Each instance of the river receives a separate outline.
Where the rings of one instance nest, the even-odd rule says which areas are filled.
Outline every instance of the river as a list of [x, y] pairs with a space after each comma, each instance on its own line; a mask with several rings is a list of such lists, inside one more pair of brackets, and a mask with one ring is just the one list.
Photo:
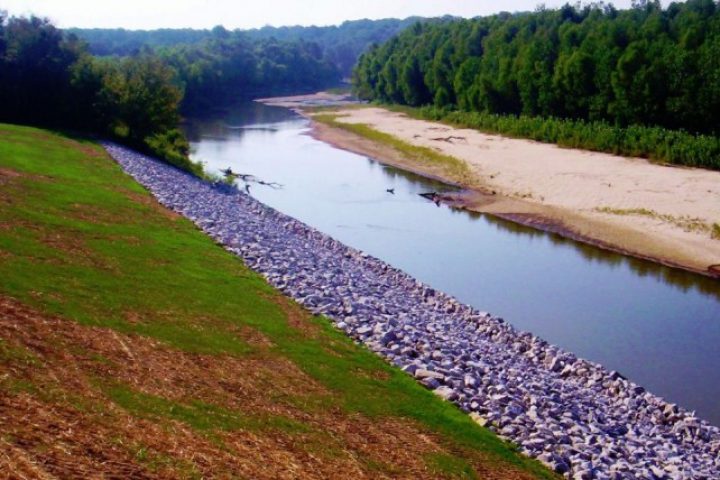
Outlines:
[[248, 182], [250, 194], [271, 207], [296, 218], [353, 247], [365, 251], [405, 271], [424, 282], [478, 308], [499, 315], [519, 329], [532, 332], [554, 344], [617, 371], [656, 394], [697, 413], [702, 417], [720, 426], [720, 281], [613, 253], [489, 216], [438, 206], [418, 195], [423, 192], [449, 190], [447, 186], [334, 147], [309, 137], [309, 122], [288, 109], [249, 103], [219, 118], [189, 121], [186, 127], [195, 160], [204, 161], [208, 171], [218, 172], [229, 167], [236, 173], [249, 174], [272, 185]]

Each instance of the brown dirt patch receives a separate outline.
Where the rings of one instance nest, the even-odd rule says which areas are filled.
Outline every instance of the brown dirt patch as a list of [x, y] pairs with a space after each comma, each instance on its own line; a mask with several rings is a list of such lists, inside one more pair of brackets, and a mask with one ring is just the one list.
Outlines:
[[268, 295], [266, 298], [278, 305], [285, 315], [289, 325], [307, 337], [311, 337], [315, 336], [319, 333], [320, 329], [318, 326], [307, 320], [308, 312], [295, 302], [280, 294]]
[[14, 178], [22, 176], [22, 174], [21, 173], [11, 169], [7, 168], [0, 167], [0, 181], [2, 181], [3, 177], [8, 178]]
[[[110, 272], [119, 272], [119, 266], [114, 260], [97, 254], [81, 239], [79, 235], [74, 235], [71, 230], [58, 229], [53, 231], [47, 231], [39, 230], [33, 226], [29, 226], [30, 229], [36, 231], [38, 240], [40, 242], [51, 249], [66, 255], [72, 258], [72, 263], [77, 263]], [[42, 262], [57, 264], [61, 264], [67, 261], [63, 258], [43, 258]]]
[[103, 157], [106, 155], [105, 151], [98, 146], [89, 145], [78, 142], [73, 142], [74, 147], [85, 155], [90, 157], [97, 158]]
[[[244, 358], [181, 353], [155, 340], [96, 327], [88, 327], [37, 312], [8, 297], [0, 296], [0, 461], [0, 470], [9, 478], [182, 478], [195, 475], [205, 478], [243, 477], [259, 479], [330, 478], [435, 478], [425, 464], [426, 455], [444, 451], [439, 440], [410, 421], [396, 418], [372, 419], [333, 408], [332, 394], [286, 359], [273, 354], [270, 342], [262, 341], [249, 327], [240, 329], [237, 335], [254, 339], [256, 351]], [[204, 433], [173, 419], [134, 416], [108, 399], [102, 386], [120, 384], [129, 389], [187, 405], [198, 400], [261, 421], [261, 427]], [[262, 427], [262, 419], [285, 418], [305, 426], [298, 431]], [[477, 471], [485, 478], [526, 478], [516, 472], [484, 471], [480, 464]], [[145, 321], [140, 312], [128, 312], [126, 316], [136, 322]]]
[[12, 205], [21, 204], [34, 187], [33, 183], [41, 183], [50, 181], [50, 177], [22, 172], [7, 168], [0, 168], [0, 205]]
[[0, 463], [5, 463], [3, 471], [7, 473], [7, 478], [23, 478], [23, 472], [31, 473], [24, 478], [99, 478], [99, 473], [104, 478], [125, 478], [134, 479], [158, 477], [133, 459], [130, 451], [121, 444], [114, 444], [111, 439], [121, 433], [100, 419], [81, 415], [75, 408], [54, 404], [50, 405], [28, 394], [5, 395], [0, 391], [0, 424], [7, 438], [4, 442], [10, 452]]
[[25, 175], [22, 173], [12, 169], [0, 167], [0, 184], [3, 188], [0, 192], [0, 201], [10, 204], [13, 203], [13, 199], [17, 194], [16, 192], [17, 186]]
[[80, 203], [75, 203], [70, 206], [71, 210], [69, 213], [74, 219], [93, 224], [115, 224], [121, 215], [116, 214], [112, 214], [105, 208], [101, 208], [95, 205], [84, 204]]
[[162, 215], [166, 218], [174, 222], [183, 216], [161, 205], [155, 198], [148, 194], [144, 194], [125, 190], [122, 193], [133, 202], [141, 204]]
[[55, 250], [62, 251], [76, 257], [86, 257], [92, 254], [91, 250], [86, 246], [84, 241], [77, 236], [60, 231], [56, 231], [52, 232], [42, 232], [39, 239], [41, 243]]

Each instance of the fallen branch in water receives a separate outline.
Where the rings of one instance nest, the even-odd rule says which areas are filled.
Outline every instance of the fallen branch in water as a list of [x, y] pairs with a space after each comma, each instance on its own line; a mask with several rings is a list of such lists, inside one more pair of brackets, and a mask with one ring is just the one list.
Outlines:
[[276, 182], [267, 182], [260, 179], [251, 174], [242, 174], [233, 172], [229, 166], [226, 170], [220, 170], [227, 179], [239, 179], [246, 183], [246, 191], [250, 186], [247, 184], [254, 183], [266, 186], [277, 189], [283, 187], [283, 185]]
[[429, 200], [433, 202], [439, 207], [440, 205], [441, 196], [436, 192], [428, 192], [424, 193], [421, 193], [418, 195]]

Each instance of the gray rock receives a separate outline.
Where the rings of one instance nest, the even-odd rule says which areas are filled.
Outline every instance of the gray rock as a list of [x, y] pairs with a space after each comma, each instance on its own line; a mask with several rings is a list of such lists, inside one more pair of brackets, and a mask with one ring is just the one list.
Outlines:
[[418, 370], [418, 366], [414, 364], [409, 364], [402, 368], [402, 370], [410, 374], [410, 375], [414, 375], [417, 370]]
[[388, 345], [388, 344], [397, 340], [397, 336], [393, 331], [389, 331], [385, 333], [384, 333], [380, 339], [380, 343], [384, 345]]
[[454, 400], [459, 396], [452, 388], [445, 386], [441, 386], [437, 388], [432, 392], [445, 400], [450, 401]]
[[527, 332], [519, 332], [502, 319], [473, 309], [367, 254], [354, 250], [224, 184], [212, 185], [135, 152], [107, 143], [104, 147], [126, 171], [154, 194], [160, 203], [194, 221], [206, 233], [264, 277], [272, 285], [304, 305], [313, 313], [326, 315], [349, 336], [417, 378], [424, 385], [466, 410], [475, 421], [491, 428], [519, 445], [523, 453], [545, 458], [547, 464], [572, 479], [616, 479], [667, 478], [674, 480], [720, 478], [720, 430], [676, 405], [668, 403], [614, 372], [572, 355]]
[[440, 387], [440, 382], [435, 378], [428, 377], [421, 380], [422, 384], [429, 389], [434, 390]]
[[424, 369], [416, 369], [414, 373], [415, 377], [419, 379], [431, 378], [439, 380], [443, 380], [445, 377], [444, 375], [438, 372], [433, 371]]

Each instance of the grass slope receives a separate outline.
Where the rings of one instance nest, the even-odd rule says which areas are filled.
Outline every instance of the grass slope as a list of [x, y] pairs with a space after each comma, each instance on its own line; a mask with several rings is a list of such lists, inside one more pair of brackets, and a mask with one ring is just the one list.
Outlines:
[[538, 464], [523, 457], [457, 410], [330, 327], [326, 319], [312, 316], [273, 290], [258, 276], [186, 221], [161, 207], [122, 171], [98, 145], [31, 128], [0, 125], [0, 453], [0, 469], [31, 477], [104, 475], [140, 478], [556, 478]]

